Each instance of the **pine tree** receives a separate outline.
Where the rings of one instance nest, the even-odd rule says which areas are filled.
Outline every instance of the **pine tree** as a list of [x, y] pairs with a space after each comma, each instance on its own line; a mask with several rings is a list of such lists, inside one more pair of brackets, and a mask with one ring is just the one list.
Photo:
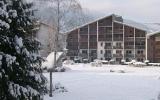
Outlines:
[[38, 55], [38, 51], [40, 47], [40, 43], [38, 42], [34, 36], [35, 33], [37, 28], [37, 21], [34, 16], [34, 11], [32, 8], [33, 4], [32, 3], [28, 3], [23, 0], [0, 0], [0, 100], [39, 100], [43, 94], [46, 90], [46, 78], [42, 75], [42, 71], [40, 67], [42, 58]]

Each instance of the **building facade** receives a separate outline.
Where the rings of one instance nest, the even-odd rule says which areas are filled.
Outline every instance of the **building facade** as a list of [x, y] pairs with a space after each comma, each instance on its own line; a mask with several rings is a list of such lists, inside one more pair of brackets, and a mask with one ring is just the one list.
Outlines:
[[[72, 60], [76, 57], [88, 59], [89, 61], [93, 61], [95, 59], [108, 60], [108, 61], [112, 59], [113, 60], [117, 62], [115, 63], [119, 63], [123, 60], [127, 61], [127, 62], [132, 60], [143, 61], [148, 60], [148, 48], [148, 42], [147, 38], [148, 28], [144, 25], [128, 20], [123, 19], [121, 16], [119, 16], [112, 14], [112, 15], [102, 18], [74, 29], [68, 32], [67, 41], [67, 46], [66, 46], [68, 50], [67, 56], [69, 56]], [[159, 45], [159, 42], [156, 44]]]
[[148, 35], [148, 57], [149, 61], [153, 62], [154, 63], [160, 63], [160, 32], [156, 32], [156, 33]]

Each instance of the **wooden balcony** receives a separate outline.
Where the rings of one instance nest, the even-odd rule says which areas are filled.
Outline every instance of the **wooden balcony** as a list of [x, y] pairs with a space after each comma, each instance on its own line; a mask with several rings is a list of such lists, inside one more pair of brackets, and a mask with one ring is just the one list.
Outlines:
[[124, 48], [127, 49], [134, 49], [134, 45], [125, 45]]
[[123, 47], [121, 46], [113, 46], [113, 49], [123, 49]]
[[124, 56], [121, 54], [113, 54], [113, 57], [122, 58]]
[[142, 57], [142, 58], [146, 56], [143, 54], [136, 54], [136, 57]]
[[104, 49], [112, 49], [112, 46], [105, 46]]
[[107, 58], [111, 58], [112, 56], [112, 54], [106, 54], [105, 52], [104, 57]]
[[134, 37], [125, 37], [124, 40], [127, 41], [134, 41]]
[[113, 36], [113, 40], [116, 41], [123, 41], [123, 37], [118, 37], [120, 38], [114, 37]]
[[123, 29], [120, 29], [112, 31], [115, 33], [113, 34], [123, 34]]
[[125, 54], [125, 57], [134, 57], [134, 54]]
[[106, 38], [103, 40], [108, 41], [112, 41], [112, 38]]
[[135, 40], [138, 41], [145, 41], [147, 39], [144, 37], [136, 37]]
[[138, 49], [145, 49], [145, 45], [139, 46], [136, 45], [135, 48]]

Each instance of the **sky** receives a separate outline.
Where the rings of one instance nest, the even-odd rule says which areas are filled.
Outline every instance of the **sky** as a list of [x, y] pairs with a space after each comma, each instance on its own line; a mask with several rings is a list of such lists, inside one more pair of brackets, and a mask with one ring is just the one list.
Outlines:
[[86, 8], [90, 11], [95, 14], [98, 14], [102, 16], [102, 17], [106, 15], [113, 14], [113, 13], [119, 15], [123, 16], [124, 18], [132, 20], [143, 23], [160, 23], [160, 0], [79, 0], [83, 8]]

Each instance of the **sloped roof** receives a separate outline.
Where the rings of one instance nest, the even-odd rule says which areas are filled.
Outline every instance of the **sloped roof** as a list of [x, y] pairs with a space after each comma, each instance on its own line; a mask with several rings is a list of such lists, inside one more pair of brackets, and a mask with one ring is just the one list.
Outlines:
[[[134, 21], [128, 20], [123, 18], [123, 22], [117, 21], [114, 22], [118, 22], [132, 27], [136, 27], [135, 28], [147, 31], [149, 30], [148, 27], [140, 23]], [[101, 20], [112, 16], [118, 17], [122, 17], [121, 16], [114, 14], [113, 14], [100, 18], [96, 19], [96, 20], [89, 22], [77, 27], [66, 32], [64, 33], [68, 33], [77, 29], [85, 26], [89, 24], [92, 24], [93, 23]]]
[[[151, 24], [147, 23], [148, 24], [144, 23], [146, 24], [142, 23], [141, 23], [130, 20], [122, 18], [123, 19], [122, 23], [121, 21], [117, 21], [115, 20], [113, 21], [119, 23], [129, 26], [134, 27], [138, 29], [146, 31], [148, 35], [154, 34], [155, 33], [160, 32], [160, 23], [149, 23]], [[77, 29], [85, 26], [93, 23], [101, 20], [112, 16], [118, 17], [122, 17], [120, 16], [115, 14], [111, 14], [111, 15], [106, 16], [98, 19], [84, 24], [73, 29], [66, 32], [64, 33], [68, 33]]]

